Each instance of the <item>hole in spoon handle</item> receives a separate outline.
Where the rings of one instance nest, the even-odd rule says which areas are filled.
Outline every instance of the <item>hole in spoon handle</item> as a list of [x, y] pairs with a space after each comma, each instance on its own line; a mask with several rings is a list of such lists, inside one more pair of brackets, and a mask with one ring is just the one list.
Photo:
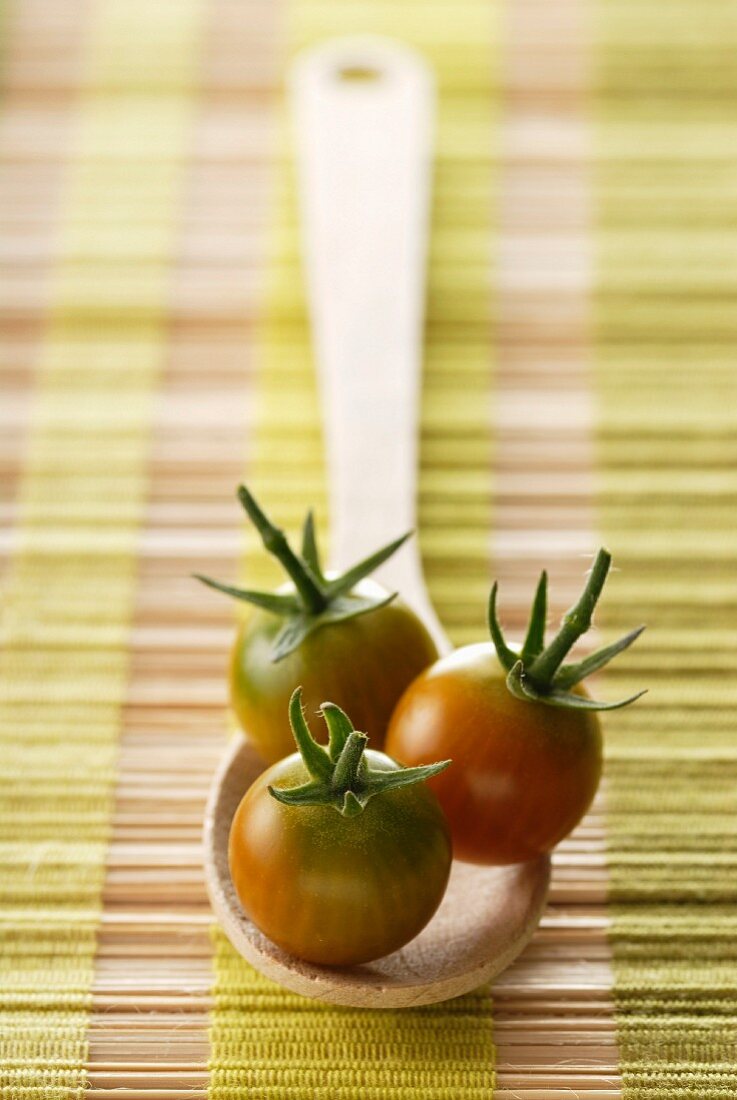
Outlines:
[[[314, 347], [321, 389], [329, 474], [332, 564], [345, 567], [416, 524], [417, 455], [434, 96], [432, 79], [424, 63], [414, 53], [390, 41], [376, 38], [337, 39], [302, 55], [293, 69], [291, 88], [295, 120], [303, 247]], [[424, 587], [416, 540], [412, 540], [382, 568], [379, 580], [398, 590], [422, 616], [444, 649], [447, 644]]]

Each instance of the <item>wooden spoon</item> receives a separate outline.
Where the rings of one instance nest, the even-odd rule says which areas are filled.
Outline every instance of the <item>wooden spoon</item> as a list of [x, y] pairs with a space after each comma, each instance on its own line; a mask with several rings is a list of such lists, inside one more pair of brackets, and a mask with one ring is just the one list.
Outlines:
[[[433, 91], [431, 76], [415, 54], [385, 39], [363, 38], [334, 41], [304, 55], [296, 64], [292, 78], [306, 265], [315, 348], [321, 384], [328, 455], [333, 564], [345, 566], [415, 524], [418, 411], [420, 386], [425, 262], [432, 137]], [[210, 792], [204, 831], [206, 879], [213, 908], [233, 946], [260, 971], [292, 991], [332, 1003], [360, 1007], [405, 1007], [443, 1000], [471, 990], [503, 970], [525, 946], [536, 927], [546, 900], [550, 869], [548, 856], [527, 864], [485, 868], [455, 862], [444, 901], [426, 929], [403, 949], [375, 962], [349, 969], [334, 969], [301, 962], [274, 945], [244, 916], [232, 884], [227, 859], [229, 826], [241, 797], [265, 766], [252, 745], [237, 736], [227, 750]], [[423, 618], [444, 653], [450, 648], [427, 595], [416, 540], [412, 540], [382, 568], [381, 581], [401, 594]]]

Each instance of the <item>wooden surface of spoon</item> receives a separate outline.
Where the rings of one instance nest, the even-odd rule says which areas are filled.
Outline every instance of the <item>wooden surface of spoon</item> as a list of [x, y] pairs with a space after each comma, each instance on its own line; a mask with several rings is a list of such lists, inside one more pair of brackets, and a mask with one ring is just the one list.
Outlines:
[[[321, 383], [328, 461], [333, 566], [346, 566], [416, 524], [416, 481], [425, 266], [434, 102], [432, 78], [421, 60], [401, 46], [378, 38], [335, 40], [305, 54], [295, 65], [292, 83], [305, 262], [316, 359]], [[424, 931], [400, 951], [370, 964], [341, 970], [307, 964], [281, 951], [244, 916], [233, 887], [227, 861], [228, 835], [235, 808], [264, 765], [248, 741], [239, 736], [230, 744], [211, 788], [204, 829], [206, 882], [214, 911], [235, 948], [261, 972], [295, 992], [332, 1003], [360, 1007], [406, 1007], [448, 999], [471, 990], [503, 970], [524, 947], [536, 927], [545, 903], [550, 873], [549, 857], [514, 866], [485, 868], [455, 862], [443, 903]], [[425, 622], [443, 653], [451, 648], [426, 592], [416, 538], [385, 564], [378, 579], [401, 594]]]
[[[417, 55], [394, 43], [374, 38], [338, 39], [304, 55], [294, 67], [292, 82], [303, 248], [314, 351], [321, 392], [328, 465], [332, 566], [342, 570], [402, 532], [416, 528], [417, 467], [427, 242], [433, 139], [434, 89], [431, 74]], [[442, 651], [451, 648], [426, 592], [416, 537], [395, 554], [374, 576], [386, 586], [398, 591], [422, 618]]]

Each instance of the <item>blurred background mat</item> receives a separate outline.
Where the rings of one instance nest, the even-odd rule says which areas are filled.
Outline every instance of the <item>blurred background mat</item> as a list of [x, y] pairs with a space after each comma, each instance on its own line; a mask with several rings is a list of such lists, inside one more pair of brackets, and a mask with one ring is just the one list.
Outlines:
[[[0, 208], [2, 251], [0, 398], [2, 641], [0, 652], [0, 1095], [16, 1100], [78, 1097], [353, 1098], [728, 1100], [737, 1081], [737, 692], [733, 670], [737, 628], [737, 10], [731, 0], [392, 0], [166, 0], [4, 0], [1, 25]], [[387, 32], [418, 48], [437, 71], [440, 99], [430, 268], [421, 461], [420, 536], [432, 597], [455, 642], [483, 637], [487, 584], [498, 577], [505, 623], [521, 630], [538, 569], [550, 566], [555, 615], [572, 602], [591, 553], [605, 539], [617, 562], [597, 627], [607, 635], [647, 620], [650, 629], [600, 686], [613, 695], [650, 685], [644, 701], [607, 719], [607, 784], [589, 817], [557, 853], [550, 905], [531, 948], [491, 989], [433, 1008], [395, 1013], [344, 1011], [295, 998], [253, 973], [213, 926], [203, 887], [199, 832], [207, 786], [229, 730], [224, 672], [236, 609], [189, 579], [194, 570], [261, 584], [272, 576], [242, 524], [233, 488], [244, 477], [290, 529], [312, 502], [326, 531], [322, 448], [298, 257], [289, 137], [283, 110], [283, 77], [294, 51], [333, 34]]]

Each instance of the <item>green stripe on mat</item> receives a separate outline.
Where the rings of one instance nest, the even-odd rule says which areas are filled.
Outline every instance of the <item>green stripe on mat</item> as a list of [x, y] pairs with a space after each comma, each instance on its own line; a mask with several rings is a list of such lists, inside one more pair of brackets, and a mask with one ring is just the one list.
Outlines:
[[[288, 8], [288, 54], [331, 33], [386, 32], [419, 48], [437, 69], [440, 99], [434, 218], [430, 264], [420, 509], [423, 554], [433, 599], [456, 643], [479, 636], [489, 579], [491, 471], [491, 283], [495, 26], [493, 9], [483, 0], [426, 4], [417, 1], [328, 4], [293, 0]], [[214, 1007], [211, 1031], [210, 1097], [214, 1100], [235, 1100], [239, 1097], [380, 1100], [393, 1096], [440, 1100], [488, 1100], [494, 1085], [494, 1053], [489, 989], [440, 1006], [397, 1012], [339, 1010], [287, 993], [253, 971], [215, 929]], [[298, 261], [295, 206], [290, 169], [283, 164], [278, 180], [265, 321], [260, 352], [260, 424], [248, 479], [281, 522], [294, 531], [308, 503], [316, 503], [323, 530], [325, 517], [324, 474], [318, 407]], [[256, 545], [250, 542], [244, 572], [250, 585], [275, 581]]]
[[596, 341], [598, 362], [600, 498], [602, 525], [622, 572], [612, 581], [606, 624], [615, 633], [641, 620], [651, 624], [636, 648], [607, 674], [613, 695], [649, 684], [647, 698], [608, 723], [608, 848], [617, 1022], [624, 1095], [628, 1100], [726, 1100], [737, 1095], [737, 696], [734, 671], [737, 648], [737, 90], [737, 7], [721, 0], [661, 3], [650, 0], [612, 0], [598, 3], [597, 258]]
[[86, 15], [90, 22], [74, 147], [67, 175], [56, 262], [26, 458], [20, 485], [15, 549], [4, 588], [0, 692], [0, 1095], [27, 1100], [65, 1100], [83, 1095], [96, 940], [113, 801], [117, 745], [128, 667], [128, 635], [135, 593], [138, 531], [145, 502], [150, 413], [166, 346], [165, 313], [183, 155], [189, 133], [201, 0], [154, 6], [145, 0], [95, 0]]

